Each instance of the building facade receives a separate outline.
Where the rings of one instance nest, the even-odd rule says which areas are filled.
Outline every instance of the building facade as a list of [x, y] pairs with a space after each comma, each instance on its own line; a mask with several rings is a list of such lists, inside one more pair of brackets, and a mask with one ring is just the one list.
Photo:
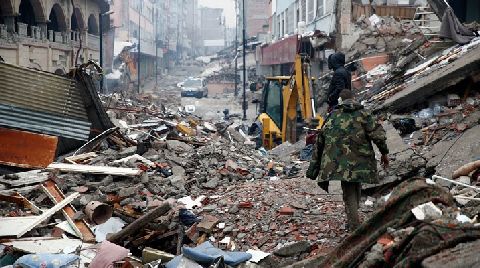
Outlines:
[[[257, 37], [264, 35], [268, 32], [269, 25], [269, 21], [271, 14], [271, 0], [245, 0], [246, 31], [247, 38]], [[242, 11], [242, 1], [240, 1], [240, 11]]]
[[[335, 32], [335, 0], [272, 0], [272, 13], [270, 23], [270, 33], [268, 37], [267, 44], [257, 48], [256, 59], [257, 57], [257, 74], [266, 76], [271, 75], [289, 75], [296, 55], [299, 50], [310, 55], [312, 63], [312, 74], [318, 75], [326, 69], [326, 58], [331, 51], [326, 50], [325, 41], [329, 40], [328, 36]], [[308, 38], [300, 39], [299, 36], [309, 32], [316, 32], [320, 32], [323, 37], [317, 42], [310, 42]]]
[[[22, 66], [60, 74], [63, 74], [76, 65], [92, 60], [99, 61], [100, 30], [99, 15], [109, 10], [108, 1], [92, 0], [75, 0], [71, 1], [51, 0], [0, 0], [0, 55], [4, 61]], [[108, 32], [110, 24], [108, 15], [103, 17], [104, 33]]]
[[319, 30], [326, 33], [331, 33], [335, 31], [335, 15], [334, 11], [335, 7], [335, 0], [286, 0], [284, 1], [276, 1], [275, 9], [272, 15], [272, 36], [273, 40], [280, 40], [286, 36], [290, 36], [299, 32]]
[[[121, 46], [126, 43], [137, 44], [137, 48], [131, 52], [135, 55], [136, 62], [140, 57], [140, 78], [141, 80], [154, 75], [155, 71], [156, 52], [155, 35], [156, 3], [154, 0], [149, 0], [145, 1], [141, 0], [118, 0], [113, 2], [112, 8], [114, 12], [112, 16], [113, 18], [113, 25], [115, 33], [115, 46]], [[122, 49], [117, 47], [114, 51], [119, 51]], [[138, 51], [138, 47], [140, 48], [140, 52]]]
[[194, 56], [199, 53], [200, 25], [200, 16], [198, 6], [198, 0], [157, 0], [156, 4], [158, 11], [157, 22], [156, 26], [157, 32], [157, 46], [159, 58], [159, 65], [163, 72], [183, 61]]
[[225, 38], [226, 32], [225, 21], [223, 15], [223, 9], [218, 8], [200, 7], [201, 32], [200, 30], [201, 35], [203, 48], [202, 55], [211, 55], [225, 48]]

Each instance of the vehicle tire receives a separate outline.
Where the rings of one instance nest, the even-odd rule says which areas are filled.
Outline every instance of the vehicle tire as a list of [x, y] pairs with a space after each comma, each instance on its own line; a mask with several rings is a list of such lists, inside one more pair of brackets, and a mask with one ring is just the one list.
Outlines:
[[197, 99], [201, 99], [203, 97], [203, 93], [197, 93], [196, 97]]

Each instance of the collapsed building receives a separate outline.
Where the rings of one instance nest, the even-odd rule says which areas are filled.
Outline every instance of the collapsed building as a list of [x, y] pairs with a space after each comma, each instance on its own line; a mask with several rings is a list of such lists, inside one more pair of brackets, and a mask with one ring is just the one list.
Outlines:
[[[0, 264], [5, 265], [24, 265], [36, 261], [61, 261], [62, 265], [101, 267], [108, 264], [138, 267], [202, 267], [226, 265], [238, 267], [461, 267], [478, 265], [479, 168], [480, 95], [478, 81], [480, 39], [471, 31], [467, 41], [458, 43], [435, 37], [427, 37], [418, 25], [372, 14], [361, 14], [353, 21], [360, 32], [357, 44], [347, 52], [358, 65], [353, 86], [358, 98], [382, 119], [391, 153], [391, 168], [380, 172], [382, 184], [364, 186], [361, 213], [365, 223], [351, 235], [347, 233], [339, 194], [322, 192], [314, 182], [302, 179], [305, 168], [305, 140], [294, 144], [284, 143], [269, 152], [262, 148], [255, 149], [255, 143], [242, 122], [233, 118], [221, 120], [204, 120], [183, 110], [175, 87], [150, 94], [127, 94], [123, 92], [101, 95], [96, 94], [96, 83], [101, 72], [93, 62], [73, 70], [65, 77], [32, 70], [0, 62], [0, 78], [8, 82], [0, 84], [0, 119], [2, 144], [14, 144], [14, 147], [1, 148], [0, 160], [9, 174], [0, 177]], [[210, 78], [222, 81], [232, 78], [222, 72]], [[319, 85], [328, 85], [328, 75], [317, 80]]]

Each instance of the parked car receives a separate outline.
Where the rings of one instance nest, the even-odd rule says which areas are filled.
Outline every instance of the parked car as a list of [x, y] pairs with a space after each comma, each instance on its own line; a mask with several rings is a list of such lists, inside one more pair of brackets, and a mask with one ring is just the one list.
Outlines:
[[181, 87], [181, 97], [194, 97], [198, 98], [207, 97], [208, 95], [208, 90], [207, 88], [205, 79], [201, 78], [188, 78], [188, 79], [184, 81]]

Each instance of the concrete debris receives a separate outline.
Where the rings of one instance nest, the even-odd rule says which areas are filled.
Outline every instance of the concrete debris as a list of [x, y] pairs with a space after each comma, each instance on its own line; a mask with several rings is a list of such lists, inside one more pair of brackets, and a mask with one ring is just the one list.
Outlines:
[[[349, 60], [348, 69], [353, 71], [352, 87], [358, 99], [374, 112], [386, 131], [390, 165], [387, 169], [379, 169], [380, 185], [362, 185], [362, 198], [359, 203], [359, 216], [369, 224], [349, 233], [346, 223], [340, 183], [332, 182], [327, 194], [315, 182], [303, 178], [309, 161], [312, 157], [316, 131], [311, 131], [294, 144], [286, 142], [267, 152], [257, 140], [257, 132], [234, 111], [240, 98], [235, 97], [227, 52], [218, 57], [209, 57], [204, 72], [211, 96], [200, 99], [181, 98], [177, 83], [191, 74], [195, 68], [185, 68], [183, 75], [164, 74], [159, 85], [135, 94], [130, 90], [98, 95], [87, 68], [99, 67], [91, 62], [70, 75], [77, 82], [60, 80], [64, 83], [77, 85], [85, 94], [74, 97], [88, 104], [80, 110], [82, 136], [71, 143], [53, 127], [44, 126], [44, 131], [16, 126], [12, 120], [0, 130], [0, 143], [16, 145], [0, 149], [1, 176], [0, 181], [0, 227], [1, 245], [9, 247], [4, 254], [16, 259], [33, 254], [75, 254], [80, 264], [156, 267], [161, 264], [195, 267], [243, 263], [241, 267], [317, 267], [335, 258], [328, 254], [354, 259], [356, 267], [384, 267], [400, 259], [390, 258], [406, 245], [414, 251], [423, 228], [453, 227], [464, 232], [451, 234], [459, 240], [444, 242], [431, 239], [437, 245], [451, 244], [451, 248], [441, 248], [415, 260], [427, 267], [440, 267], [436, 258], [445, 259], [465, 247], [465, 258], [473, 256], [472, 246], [480, 236], [476, 229], [480, 212], [480, 138], [480, 99], [478, 70], [480, 37], [463, 46], [429, 41], [412, 21], [372, 15], [369, 11], [367, 16], [363, 15], [352, 25], [353, 37], [358, 38], [346, 53]], [[316, 81], [317, 100], [322, 104], [332, 74], [325, 74]], [[251, 99], [261, 83], [252, 83], [247, 98]], [[416, 192], [402, 187], [410, 181], [421, 190]], [[212, 250], [224, 257], [207, 255], [202, 249]], [[404, 198], [400, 195], [407, 192], [416, 198]], [[192, 259], [202, 255], [209, 260]], [[0, 113], [11, 114], [0, 106]], [[405, 257], [413, 253], [405, 250]]]
[[423, 204], [416, 207], [411, 210], [411, 211], [415, 216], [417, 220], [425, 220], [427, 219], [431, 220], [440, 218], [442, 215], [442, 211], [436, 206], [431, 202], [428, 202], [430, 203]]

